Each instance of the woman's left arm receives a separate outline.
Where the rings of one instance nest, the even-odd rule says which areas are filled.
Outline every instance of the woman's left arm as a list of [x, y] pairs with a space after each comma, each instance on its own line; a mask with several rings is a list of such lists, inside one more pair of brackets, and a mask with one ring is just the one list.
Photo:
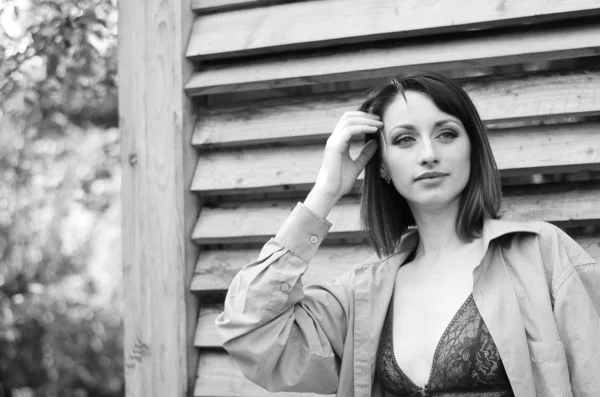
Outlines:
[[554, 313], [559, 332], [564, 345], [568, 363], [572, 389], [574, 397], [588, 397], [597, 396], [600, 389], [600, 266], [573, 240], [567, 235], [559, 232], [560, 249], [564, 255], [562, 259], [569, 262], [562, 270], [559, 276], [559, 283], [555, 291]]

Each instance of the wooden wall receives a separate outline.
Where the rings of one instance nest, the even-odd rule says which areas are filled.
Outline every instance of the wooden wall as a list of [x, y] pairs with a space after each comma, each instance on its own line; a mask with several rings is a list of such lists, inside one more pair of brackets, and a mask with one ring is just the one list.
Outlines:
[[184, 56], [194, 14], [190, 11], [191, 0], [129, 0], [118, 2], [119, 20], [118, 66], [119, 70], [119, 119], [121, 137], [123, 266], [124, 270], [123, 286], [125, 303], [124, 318], [125, 329], [124, 348], [126, 391], [127, 397], [186, 397], [194, 387], [198, 353], [193, 344], [197, 313], [196, 295], [189, 290], [199, 249], [190, 238], [199, 211], [198, 196], [189, 190], [198, 154], [190, 144], [194, 124], [192, 100], [184, 93], [184, 85], [191, 77], [193, 66]]
[[[365, 89], [387, 76], [413, 69], [437, 70], [460, 81], [475, 103], [489, 130], [489, 138], [503, 177], [504, 218], [551, 221], [569, 232], [595, 258], [600, 261], [600, 4], [597, 0], [506, 0], [496, 1], [462, 0], [431, 1], [411, 0], [331, 0], [325, 1], [193, 0], [195, 16], [186, 55], [197, 67], [184, 88], [195, 100], [196, 121], [191, 144], [199, 152], [191, 189], [204, 203], [191, 236], [200, 249], [191, 286], [201, 304], [194, 342], [200, 354], [194, 395], [199, 396], [266, 396], [270, 394], [245, 379], [222, 348], [213, 326], [227, 288], [237, 270], [256, 257], [261, 245], [274, 235], [297, 201], [302, 201], [315, 181], [326, 138], [343, 111], [357, 109]], [[306, 275], [306, 283], [317, 282], [338, 275], [372, 254], [360, 243], [358, 182], [354, 192], [341, 200], [328, 218], [334, 224], [323, 247], [319, 250]]]

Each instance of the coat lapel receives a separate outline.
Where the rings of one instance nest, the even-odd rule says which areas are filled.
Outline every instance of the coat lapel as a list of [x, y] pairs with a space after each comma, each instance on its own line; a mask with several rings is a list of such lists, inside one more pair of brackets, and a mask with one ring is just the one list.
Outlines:
[[473, 295], [475, 303], [498, 349], [515, 396], [535, 397], [534, 385], [530, 384], [533, 375], [529, 359], [527, 342], [524, 325], [521, 317], [519, 305], [499, 247], [492, 245], [487, 251], [482, 262], [474, 271], [474, 290]]
[[520, 307], [502, 252], [502, 246], [493, 241], [504, 235], [517, 232], [537, 232], [531, 226], [520, 222], [515, 222], [486, 219], [484, 223], [483, 238], [485, 254], [481, 262], [473, 271], [473, 295], [475, 303], [498, 349], [515, 395], [526, 397], [536, 397], [534, 385], [530, 382], [533, 377], [530, 361], [525, 328], [520, 311]]
[[416, 232], [410, 232], [403, 237], [397, 253], [377, 263], [360, 266], [356, 271], [355, 284], [354, 362], [354, 397], [370, 397], [372, 390], [372, 380], [374, 375], [377, 350], [387, 310], [393, 291], [396, 274], [400, 266], [415, 247], [418, 242], [418, 236]]

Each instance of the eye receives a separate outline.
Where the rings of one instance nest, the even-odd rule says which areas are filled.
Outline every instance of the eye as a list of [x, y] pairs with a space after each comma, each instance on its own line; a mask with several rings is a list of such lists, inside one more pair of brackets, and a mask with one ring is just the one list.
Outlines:
[[394, 144], [402, 146], [407, 146], [414, 142], [415, 140], [412, 136], [406, 135], [404, 136], [402, 136], [395, 140]]
[[452, 140], [458, 137], [458, 133], [452, 130], [446, 130], [439, 134], [438, 137], [444, 140]]

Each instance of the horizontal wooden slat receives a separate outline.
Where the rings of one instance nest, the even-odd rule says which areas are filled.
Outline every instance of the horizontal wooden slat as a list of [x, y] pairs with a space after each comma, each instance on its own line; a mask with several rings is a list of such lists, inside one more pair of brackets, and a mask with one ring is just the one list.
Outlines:
[[[256, 249], [242, 249], [238, 250], [224, 250], [204, 251], [199, 256], [191, 288], [195, 291], [222, 291], [227, 289], [234, 275], [240, 270], [242, 266], [256, 260], [260, 251]], [[336, 276], [345, 272], [355, 265], [361, 263], [367, 263], [376, 258], [375, 253], [365, 245], [347, 245], [343, 246], [321, 246], [312, 260], [308, 270], [303, 279], [305, 284], [316, 283]]]
[[463, 30], [488, 29], [510, 25], [596, 15], [600, 12], [600, 4], [595, 0], [574, 0], [568, 1], [542, 0], [506, 0], [499, 7], [496, 2], [476, 0], [447, 0], [433, 4], [419, 0], [372, 0], [368, 1], [346, 0], [331, 0], [322, 2], [296, 2], [288, 4], [202, 16], [196, 18], [186, 56], [208, 59], [319, 47], [376, 40], [397, 39], [422, 35], [441, 34]]
[[452, 36], [448, 39], [440, 38], [434, 41], [421, 41], [400, 45], [396, 42], [374, 47], [355, 48], [315, 55], [292, 55], [248, 63], [235, 63], [231, 65], [204, 69], [195, 73], [185, 87], [189, 95], [203, 95], [325, 83], [390, 76], [406, 70], [418, 69], [443, 70], [489, 66], [596, 55], [600, 54], [600, 23], [573, 26], [517, 30], [506, 33], [488, 32], [473, 32], [468, 35]]
[[[316, 96], [309, 96], [261, 101], [240, 106], [210, 109], [201, 109], [191, 144], [200, 147], [212, 147], [245, 145], [274, 142], [290, 142], [325, 138], [333, 129], [337, 121], [345, 111], [357, 109], [364, 99], [363, 92], [353, 92]], [[485, 123], [490, 123], [512, 119], [518, 120], [569, 115], [585, 115], [600, 113], [600, 71], [577, 71], [566, 74], [553, 74], [535, 75], [498, 79], [481, 79], [462, 84], [473, 101]]]
[[201, 397], [232, 397], [236, 396], [251, 397], [267, 397], [271, 396], [284, 397], [318, 397], [323, 395], [308, 393], [298, 393], [286, 392], [272, 393], [268, 392], [247, 379], [244, 376], [227, 353], [223, 352], [212, 352], [205, 351], [201, 352], [198, 366], [197, 379], [194, 392], [194, 396]]
[[[259, 249], [228, 249], [224, 250], [203, 251], [198, 259], [194, 276], [192, 281], [191, 290], [200, 292], [219, 291], [227, 290], [231, 281], [237, 272], [245, 265], [255, 260], [259, 254]], [[321, 282], [332, 278], [344, 273], [355, 265], [375, 261], [376, 257], [372, 249], [365, 245], [345, 245], [341, 246], [321, 246], [311, 261], [311, 264], [303, 277], [304, 285]], [[575, 240], [595, 259], [600, 263], [600, 236], [591, 237], [587, 236], [581, 237], [575, 236]]]
[[[259, 148], [233, 151], [222, 153], [204, 153], [199, 159], [192, 185], [192, 190], [205, 194], [229, 194], [306, 189], [314, 184], [323, 154], [324, 143], [299, 147]], [[504, 175], [518, 175], [545, 172], [563, 172], [576, 169], [600, 169], [600, 123], [533, 127], [532, 128], [497, 130], [489, 134], [490, 142], [499, 168]], [[350, 151], [352, 156], [356, 157], [363, 146], [363, 142], [353, 142]]]
[[[203, 291], [215, 289], [215, 285], [219, 285], [221, 290], [226, 290], [234, 276], [244, 265], [253, 261], [258, 257], [258, 251], [246, 250], [239, 252], [231, 250], [221, 251], [216, 255], [207, 254], [200, 258], [197, 269], [204, 269], [199, 273], [195, 274], [192, 286], [192, 290]], [[337, 247], [323, 247], [318, 250], [303, 278], [304, 285], [323, 282], [341, 275], [355, 265], [369, 262], [368, 258], [373, 257], [372, 251], [363, 246], [348, 247], [344, 246]], [[195, 346], [206, 348], [221, 347], [221, 340], [214, 325], [215, 319], [223, 310], [223, 303], [201, 307], [194, 342]], [[595, 236], [575, 237], [575, 241], [587, 251], [593, 259], [600, 263], [600, 235]], [[210, 271], [220, 265], [216, 273]], [[225, 263], [219, 258], [228, 257]]]
[[290, 2], [295, 0], [192, 0], [192, 10], [197, 13], [201, 14], [206, 13], [222, 12], [255, 7], [262, 7], [274, 4]]
[[[600, 196], [600, 184], [596, 181], [583, 183], [531, 185], [527, 187], [506, 188], [502, 212], [509, 218], [524, 220], [543, 220], [555, 222], [564, 222], [597, 221], [600, 216], [598, 200]], [[229, 208], [204, 208], [200, 214], [192, 236], [197, 244], [263, 242], [274, 235], [295, 205], [295, 201], [245, 203]], [[342, 198], [332, 210], [327, 219], [333, 223], [329, 233], [329, 237], [356, 237], [360, 230], [359, 209], [359, 199], [355, 197]]]
[[201, 307], [197, 321], [194, 343], [195, 346], [205, 348], [215, 348], [222, 347], [221, 339], [215, 327], [215, 321], [217, 317], [223, 310], [224, 305], [224, 303]]

